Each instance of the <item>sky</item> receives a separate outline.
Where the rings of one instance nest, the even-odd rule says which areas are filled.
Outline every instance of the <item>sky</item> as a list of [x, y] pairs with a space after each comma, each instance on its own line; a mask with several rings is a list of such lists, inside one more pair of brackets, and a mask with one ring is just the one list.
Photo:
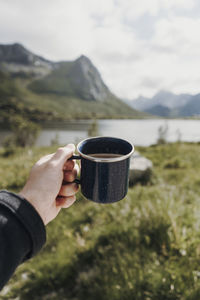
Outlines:
[[177, 93], [200, 93], [200, 0], [194, 0], [71, 0], [0, 0], [0, 44], [7, 44], [17, 42], [22, 44], [31, 51], [53, 61], [77, 59], [82, 54], [88, 56], [99, 71], [104, 81], [114, 94], [125, 99], [134, 99], [139, 96], [151, 97], [160, 90], [165, 90]]

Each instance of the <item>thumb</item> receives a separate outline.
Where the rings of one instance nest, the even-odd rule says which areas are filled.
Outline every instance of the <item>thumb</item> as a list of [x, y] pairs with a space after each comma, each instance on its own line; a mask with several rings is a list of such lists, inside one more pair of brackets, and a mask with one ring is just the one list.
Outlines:
[[55, 154], [53, 155], [52, 160], [52, 161], [56, 162], [60, 165], [63, 166], [67, 159], [69, 159], [73, 154], [75, 150], [75, 145], [73, 144], [68, 144], [67, 146], [58, 148]]

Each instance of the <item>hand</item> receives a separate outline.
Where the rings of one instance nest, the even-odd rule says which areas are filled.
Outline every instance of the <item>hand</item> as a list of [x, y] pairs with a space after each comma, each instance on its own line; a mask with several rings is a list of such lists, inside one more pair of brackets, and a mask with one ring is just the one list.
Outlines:
[[68, 160], [73, 154], [75, 150], [75, 146], [72, 144], [68, 145], [58, 149], [56, 153], [45, 156], [40, 159], [33, 167], [30, 173], [28, 180], [20, 193], [23, 197], [33, 205], [42, 218], [45, 225], [55, 218], [58, 214], [61, 208], [66, 208], [72, 205], [76, 199], [75, 195], [78, 190], [78, 185], [72, 181], [76, 178], [78, 166], [72, 160]]

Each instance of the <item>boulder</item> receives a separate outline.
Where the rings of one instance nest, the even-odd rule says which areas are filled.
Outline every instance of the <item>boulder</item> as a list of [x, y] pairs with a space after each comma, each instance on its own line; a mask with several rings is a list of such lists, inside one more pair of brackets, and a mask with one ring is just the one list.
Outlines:
[[129, 181], [129, 186], [132, 186], [136, 184], [136, 183], [140, 183], [144, 185], [145, 185], [149, 182], [150, 182], [152, 175], [152, 171], [153, 165], [152, 161], [148, 159], [143, 156], [141, 156], [139, 152], [134, 152], [134, 153], [131, 158], [130, 164]]

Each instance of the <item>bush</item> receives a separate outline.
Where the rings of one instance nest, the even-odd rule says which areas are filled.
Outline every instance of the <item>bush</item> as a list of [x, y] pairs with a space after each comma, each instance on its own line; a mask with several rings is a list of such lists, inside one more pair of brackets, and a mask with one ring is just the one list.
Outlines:
[[164, 164], [164, 168], [169, 169], [174, 169], [172, 168], [176, 169], [180, 168], [184, 168], [184, 164], [182, 162], [179, 158], [172, 158], [174, 159], [169, 160]]
[[162, 126], [162, 124], [158, 129], [158, 135], [157, 144], [166, 144], [167, 140], [168, 128], [167, 122], [166, 124]]
[[14, 154], [16, 149], [16, 146], [14, 142], [14, 138], [12, 134], [11, 136], [7, 136], [3, 141], [3, 147], [4, 149], [2, 154], [5, 158], [6, 157], [10, 156]]
[[9, 136], [4, 140], [3, 145], [5, 149], [5, 153], [4, 151], [5, 156], [9, 155], [14, 153], [16, 147], [21, 147], [23, 148], [27, 146], [31, 146], [34, 145], [36, 139], [39, 132], [40, 128], [37, 124], [30, 121], [20, 116], [16, 116], [12, 121], [11, 126], [12, 135]]
[[93, 119], [93, 120], [88, 130], [88, 136], [91, 137], [97, 136], [99, 135], [99, 131], [98, 124], [96, 119]]

